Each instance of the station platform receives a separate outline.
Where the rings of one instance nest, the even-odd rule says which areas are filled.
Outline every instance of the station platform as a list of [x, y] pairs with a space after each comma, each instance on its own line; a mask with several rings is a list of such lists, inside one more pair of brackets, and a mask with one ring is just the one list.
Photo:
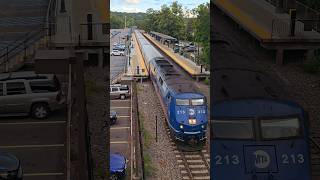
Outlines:
[[217, 0], [213, 1], [214, 5], [231, 18], [239, 25], [256, 39], [260, 42], [261, 46], [266, 49], [273, 50], [277, 50], [277, 55], [276, 60], [278, 65], [283, 63], [283, 50], [301, 50], [312, 51], [320, 46], [320, 33], [314, 30], [307, 31], [303, 22], [296, 20], [295, 36], [291, 36], [290, 19], [290, 15], [286, 13], [276, 13], [276, 7], [271, 4], [265, 0]]
[[255, 37], [263, 42], [293, 42], [297, 41], [302, 42], [304, 41], [309, 42], [320, 42], [320, 33], [313, 31], [305, 31], [303, 22], [297, 21], [296, 23], [295, 36], [290, 36], [290, 18], [289, 14], [285, 13], [276, 13], [274, 6], [264, 0], [214, 0], [214, 4], [240, 25], [248, 31]]
[[198, 78], [203, 78], [208, 77], [210, 76], [210, 72], [203, 69], [201, 70], [201, 66], [197, 65], [192, 61], [176, 53], [174, 53], [172, 49], [162, 44], [158, 41], [156, 40], [148, 34], [144, 33], [145, 37], [149, 40], [155, 45], [168, 56], [173, 60], [189, 74], [193, 77]]
[[131, 49], [130, 60], [130, 64], [128, 61], [127, 71], [126, 76], [137, 77], [147, 77], [149, 76], [144, 59], [142, 55], [141, 50], [136, 38], [135, 33], [132, 33], [133, 44], [133, 48]]

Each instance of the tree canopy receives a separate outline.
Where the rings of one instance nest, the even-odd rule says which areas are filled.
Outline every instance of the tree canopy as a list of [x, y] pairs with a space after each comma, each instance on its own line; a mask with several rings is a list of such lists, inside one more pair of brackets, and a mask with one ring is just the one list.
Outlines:
[[209, 3], [199, 5], [197, 8], [191, 9], [183, 8], [182, 5], [175, 1], [169, 5], [162, 5], [160, 10], [155, 10], [151, 8], [147, 9], [146, 13], [129, 13], [111, 12], [111, 28], [114, 29], [120, 28], [124, 28], [124, 20], [126, 15], [127, 23], [127, 27], [133, 26], [137, 26], [139, 29], [143, 29], [148, 32], [153, 31], [159, 32], [164, 34], [169, 35], [180, 40], [185, 40], [195, 42], [200, 45], [202, 50], [200, 56], [200, 60], [205, 64], [209, 65], [210, 61], [210, 14]]

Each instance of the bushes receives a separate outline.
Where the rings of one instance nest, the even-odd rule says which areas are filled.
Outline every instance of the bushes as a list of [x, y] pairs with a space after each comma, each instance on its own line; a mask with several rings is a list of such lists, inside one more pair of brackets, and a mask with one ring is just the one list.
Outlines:
[[320, 56], [315, 56], [314, 58], [306, 60], [303, 64], [303, 68], [305, 72], [312, 74], [316, 74], [320, 72]]

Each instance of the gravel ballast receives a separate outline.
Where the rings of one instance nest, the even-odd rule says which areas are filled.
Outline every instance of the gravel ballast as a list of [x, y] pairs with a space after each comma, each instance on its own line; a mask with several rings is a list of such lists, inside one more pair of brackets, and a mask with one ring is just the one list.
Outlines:
[[[144, 154], [147, 154], [151, 159], [152, 168], [151, 173], [146, 173], [149, 174], [145, 179], [154, 179], [173, 180], [182, 179], [180, 172], [173, 150], [174, 147], [171, 144], [169, 140], [170, 139], [167, 134], [164, 119], [159, 118], [164, 115], [161, 108], [157, 105], [160, 103], [152, 83], [149, 81], [142, 84], [138, 83], [137, 87], [138, 91], [138, 101], [140, 118], [143, 122], [144, 133], [147, 132], [147, 136], [144, 148]], [[156, 127], [155, 122], [155, 118], [156, 114], [158, 117], [158, 142], [156, 142], [156, 136], [155, 131]]]

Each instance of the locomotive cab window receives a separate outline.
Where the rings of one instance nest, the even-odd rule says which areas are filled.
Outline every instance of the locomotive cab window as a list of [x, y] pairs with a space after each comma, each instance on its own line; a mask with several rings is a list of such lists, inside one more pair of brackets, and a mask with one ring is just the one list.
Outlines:
[[279, 119], [265, 120], [261, 120], [261, 128], [262, 138], [267, 139], [276, 139], [289, 138], [300, 137], [301, 135], [301, 129], [300, 125], [299, 120], [298, 118], [290, 118], [288, 119]]
[[191, 101], [191, 105], [196, 106], [204, 105], [205, 104], [205, 100], [202, 98], [200, 99], [192, 99]]
[[251, 120], [244, 120], [238, 119], [240, 120], [213, 120], [212, 130], [214, 137], [214, 138], [225, 139], [252, 139], [254, 138], [253, 121]]
[[176, 105], [179, 106], [186, 106], [190, 105], [190, 103], [189, 99], [176, 99]]

